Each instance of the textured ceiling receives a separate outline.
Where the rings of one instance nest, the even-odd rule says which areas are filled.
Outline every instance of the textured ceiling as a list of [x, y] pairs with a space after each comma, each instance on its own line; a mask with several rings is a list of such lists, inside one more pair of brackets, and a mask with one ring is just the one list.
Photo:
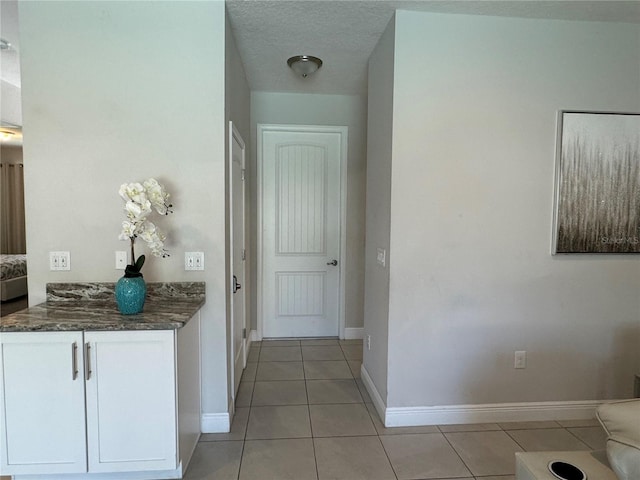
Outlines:
[[[227, 10], [234, 35], [246, 72], [251, 90], [258, 91], [339, 94], [365, 94], [367, 89], [367, 63], [370, 55], [396, 9], [445, 13], [488, 15], [529, 18], [640, 23], [640, 1], [596, 1], [560, 0], [544, 1], [512, 0], [507, 1], [493, 0], [486, 1], [464, 0], [445, 1], [415, 0], [226, 0]], [[324, 61], [323, 67], [315, 74], [305, 79], [299, 78], [287, 67], [286, 59], [299, 54], [318, 56]]]
[[[230, 21], [252, 90], [265, 91], [330, 93], [354, 94], [366, 91], [367, 84], [366, 77], [368, 58], [393, 14], [393, 9], [384, 2], [358, 1], [238, 1], [226, 2]], [[323, 66], [317, 73], [305, 79], [300, 78], [288, 68], [286, 61], [290, 57], [299, 54], [312, 55], [323, 59]]]

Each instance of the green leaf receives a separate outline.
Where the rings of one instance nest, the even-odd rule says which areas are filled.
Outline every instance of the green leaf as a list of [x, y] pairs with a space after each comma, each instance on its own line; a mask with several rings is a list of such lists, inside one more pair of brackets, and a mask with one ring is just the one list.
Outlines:
[[124, 276], [129, 278], [136, 277], [141, 277], [143, 276], [141, 272], [142, 267], [145, 261], [145, 257], [146, 256], [142, 255], [136, 260], [135, 264], [130, 264], [125, 267], [125, 274]]
[[145, 261], [145, 255], [140, 255], [136, 261], [135, 263], [135, 267], [137, 272], [140, 272]]

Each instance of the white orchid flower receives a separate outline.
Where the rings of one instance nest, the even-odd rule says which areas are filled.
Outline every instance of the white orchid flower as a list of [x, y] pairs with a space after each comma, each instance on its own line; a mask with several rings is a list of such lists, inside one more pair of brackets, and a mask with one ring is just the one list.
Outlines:
[[128, 194], [128, 183], [127, 185], [126, 183], [121, 185], [118, 192], [122, 199], [126, 202], [130, 200], [131, 200]]
[[122, 222], [122, 229], [119, 236], [119, 240], [129, 240], [131, 244], [132, 262], [136, 261], [133, 249], [135, 239], [138, 237], [145, 241], [154, 256], [164, 257], [169, 255], [163, 246], [167, 236], [151, 222], [147, 218], [152, 212], [152, 208], [162, 215], [170, 213], [169, 195], [161, 184], [156, 181], [153, 177], [141, 183], [126, 183], [121, 185], [118, 193], [125, 202], [125, 209], [128, 219]]
[[140, 238], [142, 238], [145, 242], [149, 242], [153, 241], [153, 240], [157, 234], [157, 229], [155, 225], [151, 222], [150, 221], [146, 221], [144, 225], [144, 229], [140, 234]]
[[164, 187], [158, 183], [155, 179], [151, 178], [143, 183], [147, 195], [153, 206], [159, 214], [166, 215], [168, 211], [168, 204], [169, 194], [165, 192]]
[[122, 222], [122, 229], [121, 233], [119, 237], [120, 240], [127, 240], [135, 236], [137, 227], [135, 224], [127, 220], [126, 220]]
[[128, 201], [125, 205], [125, 210], [129, 219], [134, 220], [138, 219], [142, 219], [148, 216], [152, 212], [151, 208], [151, 204], [147, 199], [143, 203], [139, 203], [134, 201]]
[[126, 201], [132, 201], [142, 203], [146, 197], [145, 190], [144, 186], [139, 183], [130, 183], [121, 185], [119, 192], [120, 196]]
[[148, 244], [150, 248], [152, 254], [157, 257], [163, 257], [167, 255], [166, 251], [164, 248], [163, 243], [159, 242], [153, 242]]

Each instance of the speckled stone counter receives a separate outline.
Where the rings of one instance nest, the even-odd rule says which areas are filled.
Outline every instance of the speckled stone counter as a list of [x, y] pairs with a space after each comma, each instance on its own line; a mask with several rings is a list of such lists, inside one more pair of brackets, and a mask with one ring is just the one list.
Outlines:
[[179, 282], [177, 283], [147, 283], [147, 296], [143, 312], [135, 315], [121, 315], [117, 308], [114, 295], [115, 283], [47, 283], [47, 298], [46, 302], [0, 318], [0, 332], [62, 331], [107, 330], [163, 330], [178, 329], [185, 325], [205, 303], [205, 282]]

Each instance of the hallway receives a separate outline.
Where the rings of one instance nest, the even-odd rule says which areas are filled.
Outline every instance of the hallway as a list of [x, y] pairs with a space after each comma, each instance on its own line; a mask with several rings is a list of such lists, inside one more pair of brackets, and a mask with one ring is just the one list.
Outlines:
[[354, 480], [446, 479], [469, 480], [514, 480], [515, 451], [564, 450], [604, 450], [604, 432], [596, 421], [539, 422], [387, 428], [381, 422], [359, 377], [362, 358], [362, 340], [281, 340], [252, 343], [237, 400], [237, 409], [230, 433], [203, 434], [184, 478], [190, 480], [318, 480], [331, 479]]

